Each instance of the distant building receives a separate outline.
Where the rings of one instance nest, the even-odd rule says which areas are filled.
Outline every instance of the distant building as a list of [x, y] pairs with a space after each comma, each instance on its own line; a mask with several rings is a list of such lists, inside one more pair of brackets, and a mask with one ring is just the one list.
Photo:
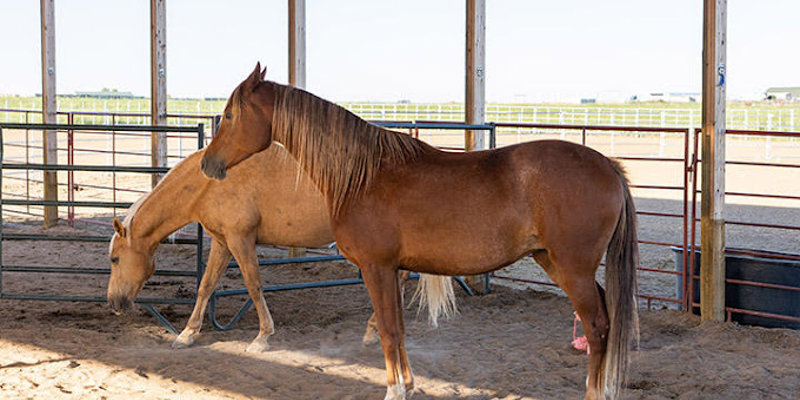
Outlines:
[[130, 92], [120, 92], [115, 89], [113, 90], [91, 91], [76, 91], [75, 97], [101, 98], [134, 98], [134, 95]]
[[630, 98], [630, 102], [653, 102], [657, 101], [668, 102], [698, 102], [701, 97], [701, 93], [685, 92], [651, 92], [641, 95], [635, 95]]
[[784, 101], [795, 102], [800, 101], [800, 87], [771, 87], [766, 90], [765, 95], [765, 100], [780, 100]]

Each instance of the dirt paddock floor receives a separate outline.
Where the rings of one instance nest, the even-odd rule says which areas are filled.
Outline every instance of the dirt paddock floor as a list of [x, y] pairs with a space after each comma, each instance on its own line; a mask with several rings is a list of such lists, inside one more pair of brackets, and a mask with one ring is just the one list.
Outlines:
[[[215, 331], [206, 319], [203, 332], [191, 349], [173, 350], [170, 345], [174, 337], [141, 308], [122, 316], [114, 316], [104, 304], [53, 302], [0, 301], [0, 399], [381, 399], [385, 392], [384, 362], [379, 345], [362, 347], [361, 336], [371, 309], [365, 289], [361, 285], [266, 294], [277, 327], [269, 350], [258, 355], [243, 352], [257, 332], [257, 318], [252, 309], [232, 331]], [[459, 315], [433, 330], [413, 306], [404, 313], [407, 323], [406, 344], [417, 379], [416, 399], [581, 399], [587, 356], [571, 347], [573, 312], [565, 296], [528, 290], [518, 290], [495, 285], [491, 294], [472, 298], [458, 290]], [[730, 323], [701, 323], [697, 317], [670, 310], [641, 311], [641, 346], [634, 354], [626, 399], [795, 399], [800, 388], [800, 331], [743, 327]], [[105, 266], [107, 247], [105, 243], [3, 242], [5, 264], [39, 264], [58, 259], [57, 266]], [[55, 274], [44, 277], [5, 272], [3, 284], [6, 292], [105, 294], [106, 276], [75, 277]], [[343, 261], [267, 268], [262, 271], [262, 282], [273, 283], [355, 277], [356, 269]], [[195, 293], [193, 280], [154, 276], [141, 295], [191, 297]], [[195, 255], [193, 246], [162, 245], [156, 256], [157, 268], [193, 268]], [[159, 309], [181, 330], [191, 312], [190, 306], [164, 306]], [[223, 300], [220, 321], [233, 314], [245, 297]], [[229, 270], [223, 278], [221, 288], [240, 286], [239, 270]], [[4, 228], [24, 232], [39, 232], [35, 225], [9, 224]], [[87, 233], [60, 226], [52, 233]], [[280, 255], [275, 250], [261, 249], [263, 256]], [[415, 283], [407, 284], [407, 299]]]
[[[173, 350], [170, 346], [174, 337], [141, 308], [123, 316], [114, 316], [104, 304], [0, 300], [0, 399], [383, 399], [385, 376], [380, 346], [361, 347], [361, 337], [372, 308], [362, 285], [275, 293], [266, 295], [276, 326], [270, 350], [259, 355], [243, 352], [258, 330], [256, 314], [251, 309], [232, 331], [215, 331], [206, 319], [201, 335], [191, 349]], [[492, 294], [471, 298], [458, 291], [459, 315], [433, 330], [413, 306], [406, 311], [408, 354], [418, 381], [414, 399], [581, 399], [588, 357], [571, 347], [573, 319], [568, 299], [540, 285], [537, 292], [524, 285], [494, 286]], [[634, 353], [626, 399], [797, 399], [800, 392], [800, 331], [747, 327], [729, 323], [701, 323], [697, 317], [667, 309], [672, 304], [655, 302], [652, 310], [641, 310], [641, 349]], [[3, 264], [94, 268], [107, 267], [107, 243], [3, 242]], [[3, 273], [3, 293], [105, 296], [107, 276]], [[796, 196], [800, 170], [731, 166], [725, 180], [729, 190]], [[800, 226], [799, 201], [729, 196], [725, 219]], [[731, 226], [726, 229], [728, 246], [800, 253], [800, 231]], [[343, 261], [265, 268], [261, 280], [268, 284], [356, 277], [356, 269]], [[111, 201], [109, 192], [90, 185], [109, 185], [147, 190], [150, 180], [146, 175], [77, 173], [75, 200]], [[735, 159], [777, 162], [797, 162], [796, 146], [776, 141], [767, 158], [761, 141], [730, 141], [727, 153]], [[640, 161], [625, 163], [635, 184], [683, 185], [682, 163], [665, 164]], [[640, 216], [640, 240], [682, 243], [681, 219]], [[681, 191], [634, 190], [639, 210], [682, 213]], [[153, 277], [141, 296], [193, 298], [195, 285], [191, 278]], [[195, 261], [194, 246], [162, 245], [156, 255], [157, 269], [193, 269]], [[639, 271], [641, 293], [664, 297], [675, 297], [675, 275]], [[664, 246], [641, 245], [642, 267], [675, 271], [675, 254]], [[659, 155], [656, 136], [645, 146], [628, 138], [603, 152], [639, 156]], [[40, 219], [25, 220], [17, 214], [5, 213], [3, 232], [40, 233]], [[22, 185], [23, 172], [3, 180], [3, 192], [39, 196], [40, 187]], [[523, 260], [503, 272], [517, 277], [547, 279], [531, 260]], [[191, 306], [163, 306], [158, 309], [181, 330], [191, 312]], [[53, 234], [109, 234], [111, 229], [80, 226], [78, 230], [62, 226], [46, 231]], [[220, 320], [225, 322], [246, 299], [242, 296], [221, 301]], [[107, 154], [79, 153], [81, 164], [110, 164]], [[219, 288], [242, 287], [238, 270], [227, 271]], [[665, 156], [681, 157], [682, 140], [667, 137]], [[149, 137], [143, 145], [119, 138], [117, 150], [149, 149]], [[119, 165], [138, 165], [142, 157], [117, 155]], [[95, 150], [110, 148], [108, 141], [76, 141]], [[26, 159], [20, 149], [9, 147], [7, 156], [14, 162]], [[116, 201], [134, 201], [140, 194], [119, 192]], [[282, 256], [281, 252], [261, 248], [262, 257]], [[194, 141], [183, 141], [187, 154]], [[59, 173], [59, 182], [66, 183], [66, 174]]]

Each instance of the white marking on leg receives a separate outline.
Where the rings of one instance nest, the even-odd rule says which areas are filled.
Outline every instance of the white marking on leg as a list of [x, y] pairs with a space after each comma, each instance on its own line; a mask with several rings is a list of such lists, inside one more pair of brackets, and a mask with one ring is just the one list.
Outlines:
[[384, 400], [405, 400], [405, 388], [401, 378], [399, 383], [391, 386], [387, 387], [387, 392]]

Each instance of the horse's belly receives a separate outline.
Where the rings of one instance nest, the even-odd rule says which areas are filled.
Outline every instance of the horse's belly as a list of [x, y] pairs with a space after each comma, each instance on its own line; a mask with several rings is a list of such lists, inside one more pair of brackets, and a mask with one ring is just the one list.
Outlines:
[[511, 229], [504, 231], [491, 229], [467, 234], [456, 234], [452, 232], [430, 232], [426, 234], [416, 235], [412, 238], [404, 237], [400, 259], [402, 266], [415, 271], [422, 272], [452, 275], [467, 275], [483, 273], [497, 269], [510, 264], [534, 250], [541, 247], [535, 235]]
[[281, 224], [267, 223], [260, 226], [258, 230], [258, 243], [286, 246], [303, 247], [321, 247], [332, 243], [334, 239], [327, 222], [321, 223], [315, 223], [316, 221], [296, 221], [287, 221]]

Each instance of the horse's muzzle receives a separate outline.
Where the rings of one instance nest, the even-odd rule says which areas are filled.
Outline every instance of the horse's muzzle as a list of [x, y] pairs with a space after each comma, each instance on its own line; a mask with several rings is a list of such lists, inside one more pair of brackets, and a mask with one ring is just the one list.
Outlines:
[[128, 310], [132, 308], [133, 302], [125, 297], [123, 296], [114, 296], [108, 298], [108, 303], [112, 311], [117, 315], [119, 315]]
[[203, 172], [207, 177], [219, 180], [225, 179], [226, 175], [226, 167], [224, 161], [216, 159], [210, 159], [204, 156], [201, 162], [201, 168]]

